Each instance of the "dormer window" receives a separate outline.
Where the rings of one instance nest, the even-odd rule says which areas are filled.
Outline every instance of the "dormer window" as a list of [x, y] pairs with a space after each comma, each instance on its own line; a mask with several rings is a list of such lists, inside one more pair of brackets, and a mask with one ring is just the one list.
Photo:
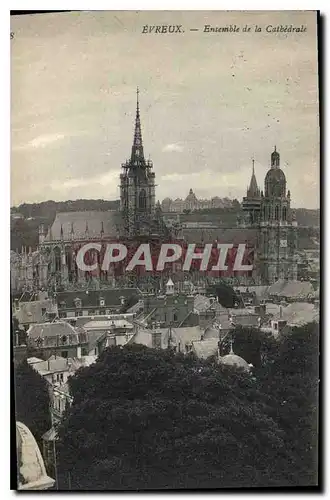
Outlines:
[[59, 304], [59, 307], [63, 309], [64, 307], [65, 309], [66, 305], [65, 301], [61, 301]]
[[80, 298], [77, 298], [74, 300], [74, 304], [76, 308], [81, 308], [82, 306], [82, 302]]
[[99, 305], [102, 307], [106, 306], [105, 305], [105, 299], [102, 297], [100, 297], [99, 301]]

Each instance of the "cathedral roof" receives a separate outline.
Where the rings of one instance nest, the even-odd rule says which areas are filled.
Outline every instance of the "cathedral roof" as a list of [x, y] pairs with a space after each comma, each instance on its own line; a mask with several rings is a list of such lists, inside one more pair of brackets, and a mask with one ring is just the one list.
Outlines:
[[221, 228], [211, 229], [185, 228], [182, 229], [182, 233], [187, 242], [196, 243], [202, 242], [207, 243], [213, 243], [216, 239], [220, 243], [231, 243], [235, 245], [246, 243], [256, 247], [258, 236], [258, 229], [254, 228], [240, 228]]
[[54, 221], [46, 236], [45, 241], [49, 242], [63, 239], [63, 241], [97, 239], [104, 237], [117, 237], [120, 230], [121, 216], [120, 212], [114, 211], [82, 211], [78, 212], [63, 212], [57, 213]]

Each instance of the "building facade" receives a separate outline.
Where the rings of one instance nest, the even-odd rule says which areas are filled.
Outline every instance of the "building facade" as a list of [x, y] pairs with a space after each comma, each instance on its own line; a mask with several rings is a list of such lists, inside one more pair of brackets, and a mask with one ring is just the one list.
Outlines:
[[281, 279], [290, 280], [296, 280], [298, 267], [298, 239], [297, 224], [294, 210], [291, 209], [291, 197], [290, 190], [287, 190], [286, 179], [284, 172], [280, 167], [280, 155], [275, 147], [271, 155], [271, 166], [265, 177], [264, 184], [264, 191], [260, 191], [256, 180], [253, 160], [253, 170], [249, 188], [242, 204], [243, 214], [241, 225], [245, 227], [254, 227], [258, 229], [257, 261], [258, 273], [261, 278], [262, 283], [269, 284]]
[[[103, 270], [101, 264], [107, 243], [117, 241], [124, 243], [141, 242], [156, 242], [156, 244], [176, 238], [182, 239], [187, 243], [201, 244], [218, 242], [236, 245], [244, 242], [254, 255], [255, 269], [247, 276], [234, 275], [236, 286], [243, 279], [245, 285], [250, 281], [269, 284], [279, 279], [297, 279], [297, 225], [294, 212], [291, 208], [291, 194], [287, 191], [285, 174], [280, 167], [280, 154], [275, 150], [271, 155], [271, 166], [265, 178], [264, 192], [259, 189], [254, 169], [254, 161], [251, 181], [242, 204], [242, 216], [238, 227], [216, 227], [204, 222], [203, 226], [181, 227], [179, 236], [175, 231], [176, 223], [165, 224], [162, 208], [156, 201], [155, 190], [155, 175], [152, 162], [145, 159], [142, 137], [139, 98], [138, 92], [133, 141], [129, 160], [122, 164], [122, 171], [120, 175], [120, 210], [58, 213], [52, 225], [46, 230], [41, 224], [39, 234], [39, 246], [36, 252], [24, 250], [21, 255], [11, 254], [12, 268], [12, 291], [45, 289], [54, 293], [70, 290], [97, 290], [113, 288], [134, 287], [141, 281], [141, 277], [137, 277], [137, 269], [130, 273], [116, 273], [115, 269]], [[87, 255], [88, 264], [97, 264], [95, 272], [84, 271], [79, 268], [76, 260], [79, 249], [84, 245], [92, 242], [101, 243], [102, 251], [90, 250]], [[191, 189], [184, 205], [190, 211], [206, 207], [196, 196]], [[148, 276], [151, 290], [159, 288], [159, 276]], [[224, 278], [230, 280], [231, 276], [224, 274]]]

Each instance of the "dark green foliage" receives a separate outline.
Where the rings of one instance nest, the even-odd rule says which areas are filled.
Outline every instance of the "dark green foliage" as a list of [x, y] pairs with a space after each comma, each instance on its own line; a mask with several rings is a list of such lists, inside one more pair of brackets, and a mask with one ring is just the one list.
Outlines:
[[259, 373], [259, 371], [266, 363], [270, 362], [277, 351], [278, 342], [271, 336], [256, 328], [253, 328], [237, 326], [233, 331], [233, 348], [235, 353], [253, 365], [255, 374]]
[[[63, 488], [67, 487], [64, 479], [70, 474], [72, 489], [100, 489], [209, 488], [248, 486], [273, 486], [296, 485], [301, 480], [296, 473], [297, 452], [291, 447], [291, 438], [281, 426], [283, 419], [275, 411], [277, 394], [270, 393], [266, 383], [267, 377], [260, 381], [229, 368], [198, 360], [192, 356], [174, 355], [167, 351], [158, 351], [135, 345], [123, 348], [114, 348], [104, 351], [95, 365], [81, 370], [70, 382], [74, 403], [60, 427], [59, 460]], [[283, 385], [283, 376], [280, 371], [278, 384]], [[311, 484], [311, 479], [304, 478], [306, 484]], [[311, 466], [315, 471], [315, 461]]]
[[316, 470], [317, 466], [318, 436], [319, 358], [319, 324], [313, 323], [303, 327], [295, 328], [284, 336], [280, 342], [272, 363], [266, 365], [260, 378], [260, 387], [263, 392], [268, 392], [271, 396], [270, 403], [272, 416], [285, 433], [287, 447], [293, 450], [294, 462], [293, 473], [297, 479], [297, 484], [317, 484]]
[[25, 424], [31, 431], [40, 446], [42, 436], [51, 426], [49, 407], [49, 395], [46, 381], [32, 368], [31, 368], [25, 360], [16, 366], [15, 373], [15, 414], [16, 420]]

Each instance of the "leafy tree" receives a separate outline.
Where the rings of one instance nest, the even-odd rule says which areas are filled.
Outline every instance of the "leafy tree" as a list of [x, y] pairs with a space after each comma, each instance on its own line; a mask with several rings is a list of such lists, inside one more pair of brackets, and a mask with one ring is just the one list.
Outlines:
[[255, 369], [257, 374], [261, 368], [274, 357], [278, 347], [277, 343], [273, 336], [268, 335], [261, 330], [256, 328], [236, 326], [232, 333], [233, 337], [233, 348], [235, 353], [253, 365]]
[[51, 427], [51, 423], [49, 407], [49, 396], [47, 383], [25, 360], [16, 367], [15, 374], [15, 404], [16, 420], [22, 422], [29, 428], [40, 446], [41, 443], [41, 436]]
[[290, 473], [296, 477], [298, 484], [309, 485], [317, 483], [318, 419], [319, 369], [318, 361], [319, 355], [319, 324], [312, 323], [301, 327], [295, 327], [280, 338], [276, 355], [272, 363], [267, 364], [260, 378], [260, 387], [262, 391], [267, 391], [271, 394], [270, 405], [272, 417], [285, 432], [285, 440], [287, 447], [293, 450], [293, 461], [290, 465]]
[[132, 345], [105, 350], [94, 365], [80, 370], [69, 382], [74, 401], [59, 428], [59, 464], [61, 481], [60, 488], [68, 488], [63, 478], [70, 474], [72, 489], [135, 489], [212, 488], [242, 486], [294, 485], [294, 478], [287, 474], [287, 465], [291, 459], [291, 450], [285, 446], [284, 433], [270, 414], [268, 396], [261, 391], [259, 385], [254, 378], [227, 366], [218, 366], [189, 356]]

